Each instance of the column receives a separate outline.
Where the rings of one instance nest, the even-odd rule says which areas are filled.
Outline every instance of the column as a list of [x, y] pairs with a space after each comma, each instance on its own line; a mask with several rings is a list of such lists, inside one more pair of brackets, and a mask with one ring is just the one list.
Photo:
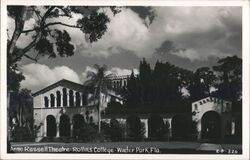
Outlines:
[[51, 103], [50, 100], [51, 102], [50, 96], [46, 96], [48, 97], [48, 108], [51, 108]]
[[76, 106], [76, 93], [77, 92], [73, 91], [73, 106]]
[[201, 121], [200, 119], [197, 123], [197, 127], [198, 135], [198, 139], [199, 141], [202, 137], [201, 136]]
[[41, 127], [41, 131], [43, 131], [42, 136], [42, 137], [46, 137], [47, 135], [47, 131], [46, 133], [47, 129], [47, 121], [45, 117], [44, 123], [45, 122]]
[[60, 91], [60, 96], [61, 94], [60, 98], [61, 96], [61, 102], [60, 107], [63, 107], [63, 93], [62, 95]]
[[59, 125], [61, 124], [57, 123], [56, 124], [56, 137], [60, 137], [59, 130]]
[[80, 96], [79, 98], [80, 102], [80, 106], [83, 106], [82, 101], [83, 103], [82, 99], [82, 97], [83, 93], [81, 92], [79, 92]]
[[54, 107], [57, 107], [57, 95], [55, 93], [54, 100]]
[[65, 94], [67, 95], [67, 102], [66, 106], [68, 106], [69, 107], [70, 102], [69, 104], [70, 98], [69, 93]]
[[73, 137], [73, 122], [71, 120], [70, 125], [70, 137]]
[[172, 137], [172, 125], [171, 121], [172, 123], [172, 118], [171, 118], [167, 119], [167, 120], [169, 124], [169, 137]]
[[148, 119], [141, 119], [142, 123], [144, 123], [145, 131], [144, 135], [146, 139], [147, 137], [148, 139]]

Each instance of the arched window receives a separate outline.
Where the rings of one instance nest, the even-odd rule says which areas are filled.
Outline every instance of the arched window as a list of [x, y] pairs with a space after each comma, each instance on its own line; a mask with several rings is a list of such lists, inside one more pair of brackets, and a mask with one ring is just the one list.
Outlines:
[[67, 89], [65, 88], [63, 88], [63, 106], [67, 106]]
[[47, 96], [45, 96], [44, 99], [45, 108], [48, 108], [49, 104], [49, 101]]
[[55, 98], [54, 94], [50, 94], [50, 103], [51, 107], [55, 107]]
[[78, 92], [76, 92], [76, 106], [80, 106], [80, 93]]
[[58, 91], [56, 92], [57, 100], [57, 106], [60, 107], [61, 105], [61, 95], [60, 91]]
[[83, 107], [85, 105], [87, 105], [87, 95], [86, 94], [82, 94], [82, 103]]
[[74, 100], [73, 91], [71, 89], [69, 92], [69, 104], [70, 106], [74, 106]]

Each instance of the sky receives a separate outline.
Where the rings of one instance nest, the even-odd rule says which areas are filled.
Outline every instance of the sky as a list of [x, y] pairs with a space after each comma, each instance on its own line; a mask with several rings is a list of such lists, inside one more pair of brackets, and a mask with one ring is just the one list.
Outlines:
[[[30, 89], [34, 92], [54, 83], [63, 78], [82, 84], [87, 79], [86, 75], [88, 71], [93, 71], [93, 65], [97, 64], [101, 65], [106, 64], [111, 72], [120, 75], [125, 75], [130, 74], [132, 69], [137, 73], [140, 60], [144, 58], [150, 63], [152, 68], [157, 60], [164, 62], [167, 61], [177, 66], [194, 71], [198, 68], [206, 66], [210, 67], [216, 64], [219, 58], [236, 55], [242, 58], [242, 12], [241, 7], [162, 7], [135, 6], [122, 8], [120, 13], [114, 16], [108, 8], [102, 9], [110, 18], [107, 31], [98, 42], [90, 43], [86, 35], [77, 29], [55, 26], [59, 29], [63, 29], [67, 30], [71, 37], [71, 42], [75, 47], [75, 54], [71, 57], [58, 57], [54, 59], [46, 57], [41, 57], [37, 63], [24, 58], [20, 61], [19, 66], [26, 79], [20, 83], [22, 87]], [[30, 35], [22, 35], [17, 43], [19, 47], [25, 46], [31, 39]], [[75, 24], [75, 21], [82, 16], [75, 14], [72, 19], [61, 19], [64, 23], [71, 24]], [[32, 18], [25, 22], [25, 29], [32, 29], [35, 20]], [[14, 21], [8, 18], [8, 34], [10, 35], [14, 28]]]

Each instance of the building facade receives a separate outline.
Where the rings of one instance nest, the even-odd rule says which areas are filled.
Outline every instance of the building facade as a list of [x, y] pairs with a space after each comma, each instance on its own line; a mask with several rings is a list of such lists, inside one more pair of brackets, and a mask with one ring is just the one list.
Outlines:
[[[98, 99], [94, 97], [93, 91], [89, 87], [66, 80], [61, 80], [33, 94], [33, 98], [34, 104], [33, 108], [34, 120], [34, 125], [40, 128], [37, 134], [37, 141], [39, 141], [45, 137], [74, 137], [74, 132], [79, 126], [79, 122], [98, 124], [98, 108], [97, 110]], [[145, 129], [144, 138], [151, 138], [154, 132], [155, 128], [152, 124], [152, 119], [162, 119], [158, 122], [169, 127], [168, 128], [167, 133], [169, 137], [176, 137], [184, 135], [183, 128], [187, 128], [187, 123], [190, 118], [195, 124], [198, 132], [197, 135], [197, 139], [223, 138], [228, 135], [233, 135], [235, 132], [235, 123], [232, 117], [232, 103], [224, 100], [212, 97], [208, 97], [192, 103], [192, 108], [190, 113], [179, 113], [139, 114], [134, 115], [139, 118]], [[122, 104], [123, 102], [122, 97], [113, 90], [106, 94], [102, 94], [100, 101], [101, 103], [101, 111], [104, 112], [108, 104], [112, 98], [116, 101]], [[113, 118], [121, 124], [126, 125], [126, 121], [131, 115], [127, 114], [113, 115], [106, 115], [104, 114], [101, 120], [109, 123]], [[110, 79], [110, 84], [115, 88], [126, 87], [127, 81], [126, 77], [119, 78]]]

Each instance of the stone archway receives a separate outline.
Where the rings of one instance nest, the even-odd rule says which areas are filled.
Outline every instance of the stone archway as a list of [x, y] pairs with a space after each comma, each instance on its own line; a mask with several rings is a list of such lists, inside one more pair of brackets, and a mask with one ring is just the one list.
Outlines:
[[46, 125], [47, 129], [46, 134], [47, 132], [47, 137], [55, 137], [56, 135], [56, 120], [54, 116], [53, 115], [49, 115], [46, 117], [46, 122], [47, 124]]
[[60, 116], [60, 120], [59, 131], [60, 137], [69, 137], [70, 135], [70, 120], [68, 116], [64, 114]]
[[213, 111], [208, 111], [202, 116], [201, 123], [201, 138], [204, 139], [216, 139], [221, 138], [221, 118], [219, 114], [217, 112]]
[[78, 137], [80, 133], [80, 129], [84, 126], [85, 122], [84, 118], [81, 114], [77, 114], [73, 116], [73, 137]]

